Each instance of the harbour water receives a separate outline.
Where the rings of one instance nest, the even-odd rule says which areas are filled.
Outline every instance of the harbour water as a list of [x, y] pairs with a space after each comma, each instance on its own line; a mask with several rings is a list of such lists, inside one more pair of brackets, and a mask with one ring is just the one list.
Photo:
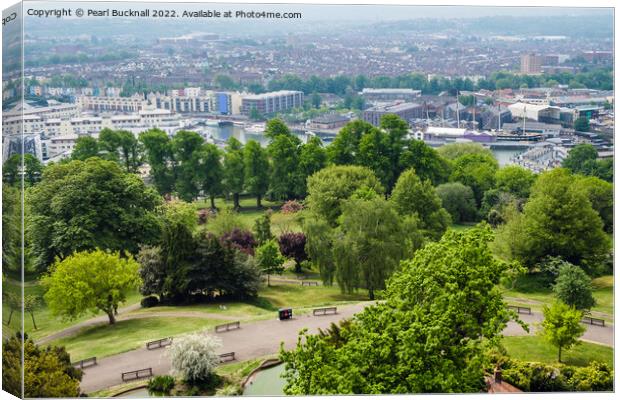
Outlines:
[[[207, 133], [218, 142], [222, 143], [227, 141], [230, 137], [234, 137], [243, 144], [244, 144], [251, 140], [254, 140], [258, 142], [263, 146], [267, 146], [269, 140], [260, 132], [249, 131], [241, 126], [235, 125], [227, 125], [225, 126], [206, 126], [202, 127], [202, 130]], [[491, 149], [500, 166], [503, 166], [509, 164], [512, 157], [524, 151], [524, 149], [511, 147], [507, 148], [500, 148], [496, 147]], [[295, 134], [304, 142], [306, 141], [306, 134]], [[328, 142], [330, 140], [324, 140], [324, 143]]]

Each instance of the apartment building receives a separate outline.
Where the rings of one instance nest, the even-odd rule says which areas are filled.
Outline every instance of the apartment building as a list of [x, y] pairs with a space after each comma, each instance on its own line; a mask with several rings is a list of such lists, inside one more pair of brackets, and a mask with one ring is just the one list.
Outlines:
[[128, 113], [137, 112], [147, 106], [147, 102], [140, 94], [136, 94], [130, 97], [125, 97], [91, 96], [82, 96], [78, 97], [77, 102], [80, 111], [109, 112], [119, 112]]
[[262, 94], [250, 95], [242, 97], [241, 113], [249, 116], [253, 109], [262, 115], [285, 111], [303, 106], [304, 96], [303, 92], [297, 91], [282, 90], [282, 91], [271, 92]]
[[396, 101], [413, 102], [417, 98], [421, 96], [421, 90], [394, 88], [364, 88], [359, 94], [363, 97], [365, 101], [372, 103], [377, 102], [392, 102]]
[[381, 117], [387, 114], [395, 114], [397, 115], [406, 121], [410, 121], [411, 119], [422, 118], [424, 114], [424, 109], [423, 105], [415, 103], [401, 103], [399, 104], [376, 106], [366, 110], [362, 114], [362, 119], [365, 121], [370, 123], [375, 126], [379, 126]]
[[535, 54], [525, 54], [521, 56], [521, 66], [520, 70], [522, 74], [539, 74], [542, 72], [541, 69], [543, 62], [543, 57]]

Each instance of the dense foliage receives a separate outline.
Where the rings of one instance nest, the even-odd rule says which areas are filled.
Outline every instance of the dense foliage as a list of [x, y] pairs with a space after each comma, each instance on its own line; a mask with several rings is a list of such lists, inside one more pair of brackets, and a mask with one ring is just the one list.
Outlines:
[[384, 296], [385, 302], [368, 307], [332, 334], [314, 335], [302, 332], [295, 350], [281, 352], [281, 357], [286, 363], [286, 393], [300, 395], [327, 394], [363, 394], [463, 392], [478, 392], [484, 388], [485, 343], [497, 339], [510, 317], [496, 285], [507, 267], [493, 256], [487, 246], [493, 235], [488, 227], [480, 227], [466, 232], [448, 232], [439, 242], [430, 244], [415, 253], [413, 259], [401, 263], [401, 268], [388, 282]]

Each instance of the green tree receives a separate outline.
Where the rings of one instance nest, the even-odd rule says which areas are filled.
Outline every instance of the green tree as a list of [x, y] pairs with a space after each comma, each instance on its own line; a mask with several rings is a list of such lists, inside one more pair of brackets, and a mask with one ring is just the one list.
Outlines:
[[575, 131], [584, 132], [588, 132], [590, 129], [590, 124], [588, 118], [584, 117], [580, 117], [576, 119], [575, 119], [573, 127], [574, 127]]
[[125, 173], [116, 163], [95, 158], [84, 161], [74, 161], [64, 164], [57, 164], [46, 167], [40, 183], [30, 189], [27, 196], [26, 234], [34, 260], [34, 265], [40, 271], [44, 271], [58, 256], [61, 260], [76, 251], [91, 250], [98, 248], [137, 254], [140, 244], [148, 244], [157, 239], [160, 227], [155, 211], [161, 200], [154, 190], [147, 187], [137, 175]]
[[442, 201], [429, 180], [422, 182], [413, 169], [409, 169], [402, 173], [395, 186], [390, 199], [394, 204], [396, 210], [400, 216], [414, 215], [420, 220], [420, 226], [424, 235], [432, 240], [438, 240], [443, 234], [451, 223], [449, 214], [446, 210], [442, 208]]
[[21, 193], [19, 189], [9, 185], [3, 184], [2, 187], [2, 269], [5, 273], [19, 273], [21, 269], [21, 245], [22, 241], [21, 236], [21, 220], [22, 216], [21, 197]]
[[[2, 348], [2, 358], [3, 366], [2, 383], [3, 389], [17, 397], [32, 398], [72, 398], [80, 396], [80, 382], [82, 378], [82, 371], [71, 366], [70, 357], [63, 347], [49, 346], [43, 348], [38, 346], [30, 339], [23, 340], [19, 332], [17, 335], [4, 340]], [[23, 365], [22, 362], [22, 349], [23, 351]], [[23, 367], [23, 381], [22, 378], [22, 365]]]
[[473, 221], [475, 220], [476, 212], [476, 207], [473, 192], [471, 188], [458, 182], [454, 182], [450, 183], [445, 183], [436, 187], [436, 192], [441, 200], [442, 207], [449, 213], [453, 222], [458, 223]]
[[416, 252], [414, 258], [401, 263], [401, 267], [388, 282], [384, 295], [384, 302], [367, 307], [353, 319], [339, 327], [336, 334], [311, 335], [303, 330], [294, 351], [281, 351], [280, 355], [285, 364], [286, 394], [293, 395], [343, 394], [394, 394], [464, 392], [478, 393], [485, 388], [484, 382], [487, 345], [498, 341], [510, 316], [497, 285], [509, 267], [495, 258], [488, 247], [493, 235], [488, 226], [463, 232], [449, 231], [438, 243], [431, 243]]
[[580, 268], [570, 263], [566, 263], [559, 268], [558, 276], [553, 287], [554, 292], [557, 298], [564, 303], [579, 310], [590, 310], [596, 303], [592, 293], [591, 278]]
[[413, 168], [422, 181], [429, 180], [435, 185], [447, 182], [450, 175], [450, 166], [448, 161], [439, 155], [437, 151], [425, 143], [421, 140], [408, 140], [400, 157], [400, 166], [402, 170]]
[[224, 186], [229, 193], [232, 193], [233, 197], [234, 209], [240, 209], [239, 196], [244, 188], [245, 164], [244, 166], [243, 146], [238, 140], [233, 137], [230, 137], [227, 143], [223, 164], [224, 170]]
[[357, 162], [357, 154], [359, 150], [359, 143], [362, 137], [368, 133], [373, 132], [378, 129], [370, 124], [360, 119], [348, 123], [341, 129], [335, 139], [327, 148], [328, 159], [331, 163], [339, 165], [356, 164]]
[[269, 287], [270, 285], [270, 274], [281, 274], [284, 270], [283, 264], [286, 260], [280, 253], [279, 247], [276, 241], [272, 239], [267, 241], [258, 247], [256, 251], [256, 262], [258, 267], [263, 273], [267, 275], [267, 281]]
[[327, 165], [327, 155], [325, 150], [322, 145], [321, 138], [314, 136], [309, 139], [307, 143], [301, 145], [299, 159], [299, 171], [302, 188], [301, 196], [305, 196], [307, 187], [307, 178], [323, 168]]
[[450, 180], [454, 182], [459, 182], [472, 188], [477, 205], [480, 205], [485, 191], [494, 187], [495, 183], [495, 175], [498, 168], [498, 164], [494, 157], [484, 154], [474, 153], [472, 154], [467, 154], [457, 157], [454, 161], [452, 174]]
[[274, 237], [271, 231], [271, 219], [272, 211], [269, 209], [263, 213], [263, 215], [256, 219], [254, 225], [254, 234], [258, 243], [261, 245], [274, 238]]
[[303, 231], [306, 236], [306, 241], [305, 250], [312, 263], [317, 266], [322, 280], [324, 284], [329, 286], [333, 285], [336, 269], [335, 260], [333, 252], [334, 236], [334, 231], [328, 222], [324, 219], [318, 216], [312, 215], [307, 215], [303, 220]]
[[196, 176], [205, 195], [209, 196], [212, 210], [216, 209], [215, 204], [215, 198], [222, 193], [223, 189], [224, 173], [224, 168], [221, 161], [222, 153], [215, 144], [205, 143], [199, 151], [198, 156], [198, 171], [196, 172]]
[[369, 299], [374, 301], [376, 292], [385, 288], [385, 281], [396, 269], [404, 254], [405, 244], [403, 231], [399, 216], [390, 202], [376, 195], [370, 199], [364, 199], [352, 198], [344, 203], [340, 226], [335, 236], [333, 249], [336, 262], [336, 279], [343, 292], [350, 293], [363, 287], [368, 291]]
[[596, 177], [591, 176], [589, 177], [576, 177], [576, 185], [585, 192], [593, 208], [599, 215], [603, 222], [604, 230], [609, 233], [613, 233], [613, 185], [610, 183]]
[[102, 158], [112, 161], [119, 162], [119, 150], [121, 139], [118, 131], [113, 130], [108, 128], [105, 128], [100, 131], [98, 138], [98, 145], [100, 152]]
[[172, 149], [171, 141], [166, 132], [158, 129], [151, 129], [140, 134], [139, 139], [144, 147], [147, 161], [150, 167], [150, 175], [152, 178], [155, 186], [160, 194], [164, 195], [172, 192], [174, 188], [175, 177], [174, 166], [175, 164]]
[[9, 185], [20, 184], [22, 179], [24, 180], [25, 187], [32, 186], [38, 182], [41, 176], [43, 169], [43, 165], [36, 157], [31, 154], [24, 154], [23, 157], [19, 154], [12, 154], [3, 165], [2, 171], [3, 173], [3, 181]]
[[231, 232], [235, 229], [243, 229], [244, 225], [237, 211], [233, 208], [228, 207], [224, 207], [219, 210], [216, 216], [208, 223], [208, 227], [212, 233], [219, 237]]
[[261, 201], [262, 197], [266, 194], [269, 187], [269, 166], [270, 168], [267, 152], [261, 147], [259, 143], [253, 140], [251, 140], [246, 143], [244, 150], [244, 169], [245, 183], [247, 191], [256, 197], [257, 207], [262, 207]]
[[541, 325], [542, 329], [540, 332], [547, 341], [554, 346], [558, 347], [558, 362], [562, 362], [561, 357], [562, 349], [569, 349], [574, 345], [579, 343], [579, 339], [585, 331], [585, 327], [580, 322], [582, 318], [582, 312], [574, 308], [559, 301], [555, 301], [551, 307], [544, 305], [543, 310], [544, 319]]
[[540, 175], [533, 186], [530, 198], [524, 207], [522, 220], [518, 219], [511, 223], [522, 224], [519, 232], [511, 232], [514, 236], [505, 239], [518, 243], [518, 247], [512, 255], [525, 265], [531, 267], [547, 256], [559, 256], [567, 261], [580, 266], [590, 272], [596, 272], [610, 249], [610, 240], [604, 232], [601, 219], [591, 205], [586, 194], [575, 183], [575, 178], [565, 169], [557, 168]]
[[171, 142], [171, 148], [173, 152], [176, 167], [175, 168], [175, 188], [180, 198], [186, 201], [192, 201], [197, 197], [199, 190], [196, 174], [200, 166], [200, 150], [203, 146], [204, 140], [198, 133], [187, 131], [180, 131], [176, 133]]
[[460, 157], [465, 155], [472, 154], [487, 155], [485, 156], [493, 157], [493, 153], [488, 149], [484, 147], [478, 143], [453, 143], [439, 147], [437, 151], [443, 157], [450, 160], [455, 160]]
[[286, 125], [279, 118], [268, 121], [265, 134], [271, 140], [267, 148], [268, 153], [271, 157], [270, 176], [270, 193], [272, 198], [279, 200], [283, 200], [292, 198], [302, 191], [302, 183], [299, 174], [299, 152], [301, 143], [299, 139], [291, 134]]
[[71, 320], [79, 317], [90, 310], [93, 314], [102, 310], [108, 316], [110, 325], [116, 323], [115, 312], [120, 304], [126, 300], [127, 295], [140, 287], [139, 264], [130, 256], [126, 258], [121, 258], [118, 252], [114, 253], [105, 252], [101, 250], [97, 250], [90, 252], [77, 252], [61, 261], [54, 264], [49, 275], [45, 275], [41, 280], [46, 289], [45, 298], [46, 303], [53, 314]]
[[128, 131], [120, 130], [118, 132], [119, 148], [123, 164], [127, 172], [136, 173], [142, 162], [142, 156], [141, 158], [142, 150], [139, 141], [133, 133]]
[[598, 152], [594, 146], [590, 144], [579, 144], [570, 150], [567, 157], [563, 160], [562, 165], [563, 167], [568, 169], [574, 173], [587, 175], [591, 175], [591, 166], [596, 160], [598, 156]]
[[92, 157], [97, 157], [99, 154], [99, 150], [98, 143], [96, 139], [90, 136], [82, 136], [77, 139], [74, 149], [71, 154], [71, 158], [74, 160], [85, 160]]
[[311, 103], [313, 107], [317, 109], [321, 107], [322, 100], [320, 95], [318, 93], [314, 92], [311, 96]]
[[529, 197], [531, 187], [536, 179], [536, 175], [527, 169], [516, 165], [509, 165], [498, 169], [495, 175], [495, 187], [501, 191], [511, 194], [518, 198], [525, 199]]
[[337, 219], [343, 211], [342, 203], [351, 197], [358, 189], [367, 188], [373, 190], [379, 194], [383, 194], [383, 188], [373, 172], [367, 168], [359, 166], [329, 166], [308, 177], [308, 196], [306, 200], [307, 207], [315, 214], [325, 219], [331, 226], [335, 226]]

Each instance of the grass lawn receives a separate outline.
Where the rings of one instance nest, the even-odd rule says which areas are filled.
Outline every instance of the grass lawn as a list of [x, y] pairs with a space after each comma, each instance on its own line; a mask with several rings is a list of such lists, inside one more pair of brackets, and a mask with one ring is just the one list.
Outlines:
[[476, 223], [463, 223], [461, 224], [452, 224], [450, 227], [450, 229], [457, 231], [465, 231], [473, 228], [478, 224]]
[[[550, 363], [557, 363], [558, 349], [547, 342], [541, 337], [535, 336], [521, 336], [519, 337], [506, 337], [502, 339], [502, 343], [511, 357], [523, 361]], [[562, 349], [562, 362], [568, 365], [579, 366], [586, 366], [589, 362], [594, 361], [604, 362], [613, 367], [613, 348], [601, 345], [584, 342], [582, 342], [569, 350]]]
[[[42, 297], [44, 294], [44, 289], [38, 282], [27, 282], [24, 289], [26, 295], [31, 294], [41, 297], [41, 305], [35, 310], [34, 315], [37, 328], [35, 331], [30, 314], [26, 313], [24, 315], [25, 332], [34, 340], [40, 339], [56, 332], [74, 325], [77, 323], [90, 319], [97, 315], [103, 315], [102, 311], [96, 314], [87, 313], [77, 319], [69, 321], [64, 321], [60, 318], [54, 316], [46, 306]], [[20, 313], [14, 312], [10, 326], [6, 325], [9, 314], [9, 308], [3, 301], [3, 333], [8, 332], [12, 334], [17, 331], [21, 330]], [[3, 290], [20, 294], [19, 282], [6, 280], [3, 284]], [[128, 296], [127, 301], [121, 305], [121, 308], [128, 305], [138, 303], [142, 296], [136, 291]]]
[[[504, 296], [522, 298], [537, 301], [548, 304], [551, 304], [555, 299], [552, 289], [544, 284], [538, 275], [534, 274], [528, 274], [518, 278], [515, 289], [510, 290], [505, 288], [503, 292]], [[593, 289], [593, 295], [598, 304], [591, 310], [613, 315], [613, 275], [607, 275], [592, 280]]]
[[102, 357], [120, 353], [142, 347], [148, 341], [179, 334], [205, 330], [225, 321], [219, 320], [212, 320], [201, 318], [182, 318], [168, 317], [166, 318], [145, 318], [119, 321], [114, 325], [99, 325], [80, 330], [77, 334], [51, 342], [50, 344], [64, 346], [71, 355], [71, 359], [76, 361], [89, 357]]

